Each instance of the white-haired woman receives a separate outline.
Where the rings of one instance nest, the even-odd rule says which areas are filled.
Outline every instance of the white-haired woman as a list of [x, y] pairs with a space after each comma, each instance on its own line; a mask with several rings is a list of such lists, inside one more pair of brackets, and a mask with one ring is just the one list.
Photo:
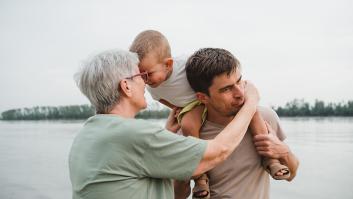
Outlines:
[[[149, 74], [139, 72], [137, 54], [120, 50], [109, 50], [101, 53], [86, 61], [83, 68], [76, 75], [76, 81], [81, 91], [89, 100], [96, 110], [97, 114], [87, 120], [75, 139], [70, 152], [69, 163], [70, 175], [73, 191], [73, 198], [111, 199], [115, 198], [138, 199], [144, 198], [159, 199], [174, 198], [172, 179], [181, 180], [187, 180], [194, 176], [199, 175], [209, 170], [227, 158], [240, 142], [246, 131], [250, 121], [256, 110], [258, 95], [256, 88], [252, 84], [247, 84], [247, 100], [233, 121], [213, 140], [202, 140], [191, 137], [183, 137], [170, 132], [178, 130], [178, 126], [175, 120], [173, 110], [170, 115], [166, 126], [167, 130], [145, 120], [139, 120], [134, 118], [137, 113], [146, 107], [146, 101], [144, 97], [145, 83]], [[184, 198], [184, 193], [180, 193]]]

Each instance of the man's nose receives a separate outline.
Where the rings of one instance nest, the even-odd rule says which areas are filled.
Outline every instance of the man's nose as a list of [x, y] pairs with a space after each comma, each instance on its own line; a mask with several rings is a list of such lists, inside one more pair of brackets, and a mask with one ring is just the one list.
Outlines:
[[233, 95], [235, 98], [242, 97], [243, 97], [243, 89], [242, 85], [236, 84], [235, 85], [233, 91]]

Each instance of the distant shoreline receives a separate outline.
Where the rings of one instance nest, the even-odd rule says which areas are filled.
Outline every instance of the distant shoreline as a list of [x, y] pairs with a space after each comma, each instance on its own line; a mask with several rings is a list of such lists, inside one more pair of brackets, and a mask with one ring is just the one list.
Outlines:
[[[0, 118], [0, 121], [85, 121], [89, 118], [79, 119], [68, 119], [70, 118], [64, 119], [66, 118], [58, 119], [9, 119], [4, 119]], [[294, 118], [303, 119], [308, 118], [312, 119], [327, 118], [352, 118], [353, 116], [278, 116], [281, 118]], [[145, 119], [150, 120], [148, 119], [154, 120], [163, 119], [167, 119], [167, 117], [161, 117], [157, 118], [151, 117], [149, 118], [145, 117], [147, 118], [136, 117], [136, 119]]]
[[[84, 120], [96, 114], [93, 107], [89, 105], [71, 105], [69, 106], [39, 106], [31, 108], [11, 109], [1, 113], [0, 120], [30, 120], [34, 121], [39, 120]], [[281, 117], [353, 117], [353, 101], [342, 102], [338, 103], [325, 103], [324, 101], [316, 100], [314, 104], [310, 104], [302, 99], [295, 99], [285, 104], [284, 108], [280, 106], [276, 107], [272, 107], [277, 114]], [[170, 109], [160, 106], [157, 102], [151, 105], [152, 108], [142, 111], [137, 114], [136, 118], [147, 119], [164, 119], [168, 117]]]

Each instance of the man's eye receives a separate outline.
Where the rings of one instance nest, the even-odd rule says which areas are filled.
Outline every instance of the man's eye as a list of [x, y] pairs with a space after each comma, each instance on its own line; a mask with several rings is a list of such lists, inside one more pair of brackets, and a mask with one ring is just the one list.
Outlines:
[[231, 90], [231, 88], [229, 87], [227, 87], [223, 89], [222, 88], [222, 92], [226, 92]]

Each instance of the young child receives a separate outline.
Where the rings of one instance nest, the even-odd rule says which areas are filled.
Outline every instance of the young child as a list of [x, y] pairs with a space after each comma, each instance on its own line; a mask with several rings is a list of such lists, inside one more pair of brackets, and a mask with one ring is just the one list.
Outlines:
[[[195, 93], [189, 84], [186, 76], [185, 67], [186, 59], [172, 58], [169, 44], [167, 39], [160, 32], [152, 30], [148, 30], [142, 32], [136, 36], [130, 48], [130, 51], [137, 53], [140, 60], [139, 67], [141, 72], [148, 72], [147, 89], [153, 98], [163, 104], [171, 108], [180, 108], [181, 110], [177, 117], [179, 123], [184, 136], [191, 136], [199, 138], [199, 132], [203, 122], [206, 118], [206, 111], [204, 107], [196, 98]], [[286, 179], [290, 176], [288, 167], [281, 164], [276, 160], [264, 158], [264, 165], [274, 179]], [[209, 191], [207, 174], [203, 174], [195, 179], [195, 186], [193, 190], [193, 198], [209, 198], [210, 194]], [[267, 126], [258, 112], [253, 118], [250, 127], [253, 135], [267, 133]]]

